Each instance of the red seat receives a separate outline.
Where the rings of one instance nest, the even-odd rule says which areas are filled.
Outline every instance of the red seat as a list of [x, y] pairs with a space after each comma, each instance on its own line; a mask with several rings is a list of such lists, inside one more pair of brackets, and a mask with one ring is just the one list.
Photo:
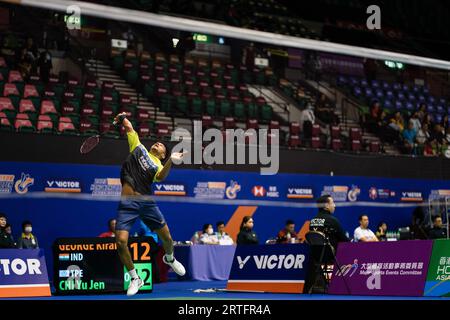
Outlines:
[[349, 137], [350, 135], [350, 140], [361, 140], [362, 137], [361, 130], [360, 128], [351, 128], [350, 130]]
[[107, 120], [112, 118], [113, 116], [114, 118], [114, 112], [112, 107], [105, 105], [102, 108], [101, 112], [101, 116], [102, 120]]
[[275, 129], [280, 129], [279, 121], [273, 120], [271, 120], [269, 124], [269, 128], [270, 130]]
[[163, 124], [159, 123], [157, 126], [157, 131], [156, 133], [158, 138], [160, 138], [169, 135], [169, 131], [168, 126], [167, 124]]
[[60, 81], [59, 76], [54, 74], [50, 74], [49, 79], [49, 83], [57, 84], [61, 82]]
[[313, 137], [312, 136], [311, 141], [312, 148], [318, 149], [322, 147], [322, 145], [319, 137]]
[[72, 90], [66, 90], [63, 95], [63, 99], [66, 101], [70, 100], [75, 98], [75, 92]]
[[358, 140], [352, 140], [351, 146], [351, 150], [354, 151], [360, 151], [361, 149], [361, 142]]
[[142, 122], [147, 121], [151, 119], [151, 116], [148, 110], [142, 109], [138, 109], [137, 114], [137, 120], [138, 122]]
[[102, 85], [102, 88], [105, 89], [113, 89], [114, 87], [114, 83], [110, 81], [104, 81]]
[[117, 133], [117, 131], [113, 124], [110, 122], [101, 122], [100, 125], [100, 132], [101, 134], [112, 133]]
[[41, 103], [41, 107], [40, 114], [58, 114], [58, 113], [55, 106], [53, 101], [51, 100], [43, 100]]
[[16, 115], [16, 119], [23, 120], [30, 120], [29, 115], [25, 113], [19, 113]]
[[138, 128], [138, 135], [141, 137], [148, 137], [151, 133], [151, 129], [148, 123], [141, 123]]
[[372, 141], [369, 146], [370, 150], [370, 152], [377, 153], [381, 152], [380, 151], [380, 143], [377, 141]]
[[94, 100], [95, 100], [95, 96], [93, 92], [89, 91], [87, 91], [83, 94], [83, 98], [84, 102], [88, 102]]
[[331, 135], [332, 139], [340, 139], [340, 133], [341, 135], [340, 128], [339, 126], [332, 126], [331, 131]]
[[333, 139], [332, 140], [332, 148], [334, 151], [338, 151], [342, 149], [342, 143], [340, 139], [336, 138], [335, 138]]
[[76, 86], [80, 84], [80, 82], [77, 78], [71, 77], [70, 77], [68, 81], [69, 86]]
[[256, 99], [256, 103], [258, 106], [262, 106], [266, 104], [266, 100], [262, 97], [257, 97]]
[[5, 113], [1, 112], [0, 113], [0, 127], [2, 130], [5, 129], [9, 131], [12, 131], [13, 129], [13, 127], [9, 119], [8, 118]]
[[3, 96], [8, 97], [6, 96], [15, 95], [20, 95], [19, 91], [16, 86], [15, 84], [11, 83], [6, 83], [4, 86], [3, 92]]
[[8, 82], [12, 83], [15, 82], [23, 82], [23, 80], [22, 76], [20, 72], [16, 70], [11, 70], [9, 71]]
[[49, 116], [45, 115], [40, 115], [38, 120], [37, 127], [38, 132], [49, 132], [53, 131], [54, 126]]
[[312, 126], [312, 137], [318, 137], [320, 133], [320, 126], [316, 124], [315, 124], [313, 125]]
[[15, 111], [15, 109], [12, 103], [10, 98], [2, 97], [0, 97], [0, 111], [8, 110]]
[[81, 116], [83, 116], [84, 117], [97, 115], [95, 109], [88, 105], [86, 105], [82, 107], [81, 112]]
[[28, 99], [21, 99], [20, 101], [19, 108], [19, 112], [22, 113], [30, 112], [32, 113], [36, 112], [36, 110], [35, 106], [34, 106], [32, 101]]
[[202, 117], [202, 125], [203, 129], [207, 129], [211, 127], [212, 127], [213, 123], [213, 121], [211, 117], [212, 116], [204, 115]]
[[30, 84], [26, 84], [24, 88], [24, 92], [23, 96], [24, 98], [33, 97], [39, 97], [39, 94], [35, 86]]
[[300, 137], [297, 135], [291, 135], [288, 141], [288, 143], [289, 147], [293, 148], [298, 147], [301, 145]]
[[21, 119], [17, 119], [15, 120], [15, 124], [14, 126], [17, 131], [21, 131], [23, 129], [28, 129], [34, 131], [35, 131], [35, 129], [31, 121], [29, 120]]
[[257, 119], [248, 119], [246, 127], [246, 129], [253, 129], [258, 130], [259, 128], [259, 124]]
[[224, 120], [224, 129], [234, 129], [236, 125], [235, 123], [235, 119], [232, 117], [226, 117]]
[[296, 136], [294, 135], [299, 135], [300, 131], [300, 124], [297, 122], [291, 122], [290, 125], [290, 134]]
[[61, 114], [64, 115], [74, 114], [78, 112], [77, 111], [75, 107], [70, 103], [65, 102], [65, 103], [62, 104], [61, 110]]
[[80, 120], [80, 133], [83, 133], [81, 134], [88, 132], [92, 133], [96, 133], [98, 132], [93, 123], [86, 118], [84, 118]]

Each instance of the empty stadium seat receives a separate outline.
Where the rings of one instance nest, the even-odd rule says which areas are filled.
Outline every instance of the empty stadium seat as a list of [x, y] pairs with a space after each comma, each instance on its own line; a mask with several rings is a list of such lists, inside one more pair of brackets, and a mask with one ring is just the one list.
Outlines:
[[35, 113], [37, 112], [35, 107], [33, 103], [30, 99], [22, 99], [20, 100], [19, 109], [19, 113]]
[[360, 151], [361, 149], [361, 141], [359, 140], [352, 140], [351, 143], [351, 150], [354, 151]]
[[289, 138], [288, 142], [288, 146], [292, 148], [295, 148], [300, 146], [301, 145], [301, 141], [299, 136], [297, 135], [291, 135]]
[[298, 136], [300, 133], [300, 124], [297, 122], [291, 122], [289, 128], [290, 134], [294, 136]]
[[78, 133], [72, 121], [69, 117], [60, 117], [58, 125], [58, 132], [62, 134], [75, 135]]
[[333, 139], [332, 140], [332, 149], [335, 151], [340, 151], [342, 148], [342, 144], [341, 139], [335, 138]]
[[312, 124], [312, 137], [318, 137], [320, 134], [320, 126], [318, 124], [314, 124], [313, 126]]
[[58, 114], [58, 112], [55, 106], [54, 101], [50, 100], [43, 100], [41, 103], [40, 114]]
[[33, 97], [39, 97], [39, 93], [36, 88], [36, 86], [31, 84], [26, 84], [24, 88], [24, 92], [23, 96], [24, 98]]
[[50, 116], [46, 115], [40, 115], [38, 119], [37, 126], [37, 131], [41, 133], [53, 133], [54, 131], [54, 125]]
[[311, 144], [312, 148], [317, 149], [321, 148], [322, 146], [322, 144], [319, 137], [312, 137], [311, 140]]
[[0, 112], [0, 131], [7, 131], [9, 132], [14, 130], [14, 126], [12, 125], [10, 120], [6, 115], [4, 112]]
[[234, 129], [236, 127], [235, 120], [233, 117], [226, 117], [224, 120], [223, 124], [223, 128], [226, 129]]

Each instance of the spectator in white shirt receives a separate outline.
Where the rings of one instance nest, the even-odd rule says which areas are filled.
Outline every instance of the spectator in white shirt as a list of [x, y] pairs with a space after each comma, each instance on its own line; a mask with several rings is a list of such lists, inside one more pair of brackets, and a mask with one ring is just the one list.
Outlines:
[[208, 244], [212, 245], [215, 244], [219, 244], [219, 241], [214, 233], [214, 231], [212, 225], [213, 224], [205, 224], [203, 227], [202, 231], [202, 235], [200, 236], [199, 243], [202, 244]]
[[357, 242], [378, 242], [378, 240], [375, 234], [368, 228], [369, 224], [369, 219], [367, 215], [364, 214], [359, 217], [359, 220], [360, 226], [354, 230], [354, 241]]
[[216, 223], [217, 231], [215, 235], [218, 240], [220, 245], [233, 245], [234, 243], [233, 239], [225, 232], [225, 223], [222, 221], [220, 221]]

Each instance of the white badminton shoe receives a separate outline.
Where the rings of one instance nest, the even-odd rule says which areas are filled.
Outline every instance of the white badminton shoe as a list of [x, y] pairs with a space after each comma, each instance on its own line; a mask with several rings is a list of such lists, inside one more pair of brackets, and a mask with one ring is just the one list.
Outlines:
[[180, 276], [184, 276], [186, 272], [184, 266], [174, 258], [173, 257], [173, 261], [169, 262], [166, 257], [167, 256], [163, 256], [163, 262], [171, 267], [176, 274]]
[[142, 279], [138, 278], [133, 278], [135, 279], [131, 279], [130, 284], [127, 291], [127, 296], [131, 296], [135, 295], [144, 284], [144, 282]]

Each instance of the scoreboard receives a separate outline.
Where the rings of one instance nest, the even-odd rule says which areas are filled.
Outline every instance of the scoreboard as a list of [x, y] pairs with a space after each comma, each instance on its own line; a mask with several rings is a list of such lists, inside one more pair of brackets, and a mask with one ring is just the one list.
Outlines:
[[[64, 295], [110, 293], [117, 293], [126, 291], [130, 281], [130, 277], [120, 260], [117, 251], [117, 247], [114, 238], [62, 238], [56, 240], [53, 247], [54, 261], [54, 284], [57, 294]], [[138, 238], [130, 238], [128, 244], [135, 267], [140, 278], [144, 281], [144, 286], [139, 290], [145, 292], [151, 292], [153, 287], [152, 268], [152, 263], [158, 249], [153, 237], [140, 237]]]

